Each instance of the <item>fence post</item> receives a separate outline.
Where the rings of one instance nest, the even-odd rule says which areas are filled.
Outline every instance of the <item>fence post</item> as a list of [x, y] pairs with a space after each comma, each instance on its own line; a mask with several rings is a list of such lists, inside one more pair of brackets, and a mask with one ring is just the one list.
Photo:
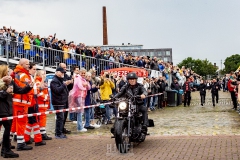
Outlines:
[[7, 64], [9, 65], [9, 54], [8, 47], [8, 43], [10, 43], [9, 39], [6, 38], [5, 41], [6, 41], [5, 48], [5, 52], [7, 60]]
[[43, 52], [42, 56], [43, 62], [43, 70], [45, 70], [45, 52], [44, 48], [46, 47], [43, 47], [42, 53]]
[[80, 53], [80, 70], [82, 67], [82, 55]]

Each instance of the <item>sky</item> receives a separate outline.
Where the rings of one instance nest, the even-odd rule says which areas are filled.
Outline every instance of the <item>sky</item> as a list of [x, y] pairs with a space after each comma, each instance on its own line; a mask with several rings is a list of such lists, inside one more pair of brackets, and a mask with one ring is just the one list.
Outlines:
[[191, 57], [195, 59], [207, 59], [218, 66], [224, 68], [224, 62], [226, 58], [234, 54], [239, 54], [240, 30], [240, 0], [117, 0], [48, 0], [0, 0], [0, 27], [4, 26], [11, 27], [19, 31], [30, 31], [34, 34], [38, 34], [42, 37], [56, 33], [59, 39], [66, 39], [67, 41], [82, 42], [88, 45], [102, 45], [102, 7], [106, 5], [107, 13], [108, 37], [108, 44], [119, 45], [123, 43], [142, 44], [144, 49], [161, 48], [172, 48], [173, 54], [173, 63], [177, 64], [187, 57]]

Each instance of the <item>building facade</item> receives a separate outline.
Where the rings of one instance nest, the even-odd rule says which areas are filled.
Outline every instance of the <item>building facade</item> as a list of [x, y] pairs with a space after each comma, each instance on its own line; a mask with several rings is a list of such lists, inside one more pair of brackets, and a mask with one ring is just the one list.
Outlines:
[[124, 51], [126, 53], [130, 53], [134, 56], [142, 56], [157, 57], [161, 59], [166, 62], [172, 62], [172, 48], [167, 48], [149, 49], [143, 49], [143, 45], [133, 45], [129, 43], [126, 46], [124, 43], [121, 45], [104, 45], [100, 46], [102, 50], [109, 50], [107, 49], [112, 48], [116, 51]]

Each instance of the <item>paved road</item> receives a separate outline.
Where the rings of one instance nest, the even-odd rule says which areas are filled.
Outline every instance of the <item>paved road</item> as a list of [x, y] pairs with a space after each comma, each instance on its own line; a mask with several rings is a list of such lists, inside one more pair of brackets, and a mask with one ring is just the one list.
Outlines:
[[[76, 124], [67, 121], [67, 128], [72, 130], [72, 134], [68, 135], [68, 139], [64, 140], [56, 140], [48, 141], [46, 146], [34, 147], [33, 151], [17, 152], [21, 155], [19, 159], [67, 159], [71, 160], [78, 159], [154, 159], [172, 160], [187, 159], [189, 160], [197, 159], [221, 159], [225, 160], [234, 159], [240, 159], [240, 142], [240, 116], [236, 111], [231, 110], [232, 106], [229, 93], [220, 92], [220, 100], [216, 107], [212, 106], [209, 92], [207, 95], [206, 105], [202, 107], [199, 103], [199, 93], [195, 91], [192, 95], [192, 103], [190, 107], [185, 107], [181, 106], [175, 107], [167, 107], [162, 110], [158, 110], [153, 112], [149, 112], [149, 117], [155, 120], [155, 127], [149, 129], [150, 134], [147, 138], [145, 142], [134, 146], [131, 150], [131, 152], [125, 155], [119, 155], [115, 149], [114, 140], [110, 138], [111, 135], [109, 131], [111, 126], [107, 125], [101, 126], [101, 128], [90, 131], [86, 133], [76, 133]], [[54, 132], [54, 115], [49, 115], [48, 126], [48, 132], [51, 136]]]

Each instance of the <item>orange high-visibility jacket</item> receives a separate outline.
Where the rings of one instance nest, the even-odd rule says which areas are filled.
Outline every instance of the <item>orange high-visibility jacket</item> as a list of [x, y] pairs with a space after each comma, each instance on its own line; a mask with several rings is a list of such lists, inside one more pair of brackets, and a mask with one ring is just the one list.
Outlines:
[[[21, 66], [19, 65], [18, 64], [14, 70], [15, 75], [14, 79], [14, 83], [15, 83], [19, 86], [23, 88], [28, 85], [28, 84], [32, 82], [31, 76], [30, 75], [28, 71]], [[14, 94], [13, 97], [13, 105], [21, 106], [25, 106], [30, 107], [31, 105], [32, 100], [33, 96], [33, 89], [26, 94]]]
[[42, 78], [37, 76], [35, 82], [37, 91], [37, 95], [38, 107], [41, 108], [49, 108], [49, 103], [50, 99], [48, 91], [48, 87], [43, 87], [43, 89], [40, 85], [42, 81]]

